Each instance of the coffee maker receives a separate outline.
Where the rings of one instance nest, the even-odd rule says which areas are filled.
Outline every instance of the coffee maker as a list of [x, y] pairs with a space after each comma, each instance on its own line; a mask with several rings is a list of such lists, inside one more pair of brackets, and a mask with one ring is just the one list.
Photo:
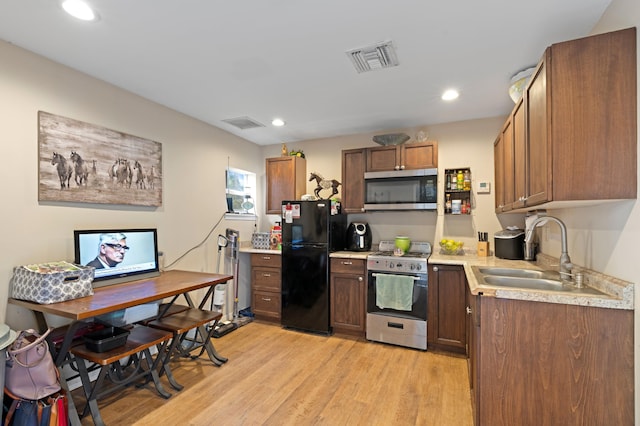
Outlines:
[[371, 231], [369, 226], [367, 223], [359, 222], [351, 222], [347, 229], [347, 249], [351, 251], [370, 251], [372, 243]]

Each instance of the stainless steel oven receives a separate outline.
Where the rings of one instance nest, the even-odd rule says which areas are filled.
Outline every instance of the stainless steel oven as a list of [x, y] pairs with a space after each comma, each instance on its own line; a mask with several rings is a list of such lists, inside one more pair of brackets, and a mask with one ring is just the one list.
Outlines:
[[430, 243], [414, 243], [408, 254], [401, 256], [394, 256], [392, 251], [386, 250], [393, 247], [393, 241], [382, 241], [380, 245], [380, 252], [369, 255], [367, 259], [367, 310], [366, 339], [371, 340], [425, 350], [427, 346], [427, 303], [428, 287], [427, 260], [431, 250]]

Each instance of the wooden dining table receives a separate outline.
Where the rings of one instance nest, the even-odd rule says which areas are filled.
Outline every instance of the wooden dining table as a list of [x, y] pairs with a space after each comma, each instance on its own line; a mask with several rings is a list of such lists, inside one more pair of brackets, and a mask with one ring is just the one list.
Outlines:
[[[96, 317], [140, 305], [169, 299], [169, 303], [165, 305], [165, 309], [160, 309], [159, 316], [163, 315], [178, 298], [183, 297], [189, 307], [203, 309], [213, 294], [216, 285], [223, 284], [232, 279], [233, 275], [175, 270], [161, 272], [157, 277], [154, 277], [96, 288], [91, 296], [50, 304], [41, 304], [24, 300], [9, 298], [9, 303], [29, 309], [34, 313], [39, 331], [43, 334], [49, 327], [45, 314], [66, 318], [72, 321], [65, 329], [63, 342], [59, 345], [49, 345], [56, 364], [60, 368], [69, 362], [69, 350], [78, 333], [86, 323]], [[217, 352], [210, 339], [203, 344], [213, 362], [218, 365], [228, 360]], [[69, 396], [69, 415], [72, 424], [81, 424], [72, 400]], [[207, 292], [197, 306], [189, 293], [193, 291], [207, 288]], [[65, 379], [61, 373], [61, 381], [64, 388], [69, 390]]]

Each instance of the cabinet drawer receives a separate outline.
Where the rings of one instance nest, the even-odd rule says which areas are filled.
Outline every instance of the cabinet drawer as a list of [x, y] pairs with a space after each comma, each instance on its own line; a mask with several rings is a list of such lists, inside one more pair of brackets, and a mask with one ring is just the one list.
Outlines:
[[330, 265], [331, 269], [331, 273], [363, 274], [365, 273], [365, 260], [361, 259], [341, 258], [331, 258], [331, 262]]
[[252, 305], [254, 313], [259, 316], [265, 316], [280, 319], [281, 315], [281, 297], [280, 293], [267, 292], [254, 290], [253, 293], [253, 301]]
[[263, 266], [281, 268], [281, 256], [277, 254], [273, 254], [251, 253], [251, 267], [259, 266]]
[[259, 267], [254, 267], [252, 270], [252, 285], [254, 289], [258, 289], [262, 290], [278, 292], [278, 294], [281, 290], [281, 274], [280, 269], [273, 268]]

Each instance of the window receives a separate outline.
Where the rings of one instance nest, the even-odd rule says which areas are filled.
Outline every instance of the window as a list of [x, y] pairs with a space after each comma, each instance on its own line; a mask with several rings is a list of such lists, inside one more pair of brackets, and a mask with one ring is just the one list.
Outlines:
[[232, 214], [248, 215], [254, 217], [256, 213], [255, 203], [256, 195], [256, 174], [251, 172], [233, 168], [226, 169], [226, 185], [227, 213]]

